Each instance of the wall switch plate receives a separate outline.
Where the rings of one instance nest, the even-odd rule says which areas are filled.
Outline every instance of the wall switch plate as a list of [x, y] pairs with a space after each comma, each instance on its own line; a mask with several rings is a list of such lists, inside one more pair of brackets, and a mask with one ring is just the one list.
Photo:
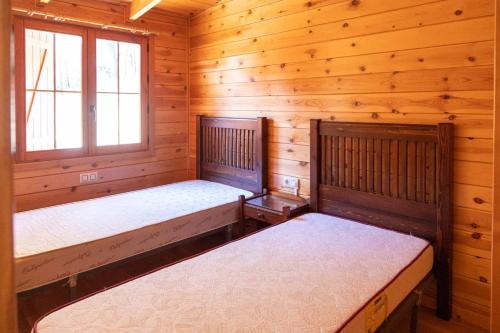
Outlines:
[[90, 172], [88, 173], [84, 173], [80, 174], [80, 183], [83, 183], [94, 182], [98, 180], [98, 173], [96, 172]]
[[289, 176], [283, 176], [282, 181], [281, 187], [294, 190], [297, 190], [299, 186], [299, 179], [295, 177]]

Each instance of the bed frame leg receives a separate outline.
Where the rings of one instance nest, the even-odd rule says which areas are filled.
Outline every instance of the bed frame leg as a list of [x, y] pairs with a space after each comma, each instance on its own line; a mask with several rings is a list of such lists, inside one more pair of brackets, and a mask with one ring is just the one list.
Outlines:
[[245, 233], [245, 225], [244, 208], [244, 204], [246, 199], [244, 195], [240, 195], [239, 198], [238, 202], [239, 206], [239, 232], [240, 236], [243, 236]]
[[413, 305], [411, 313], [410, 326], [410, 333], [417, 333], [417, 328], [419, 312], [422, 298], [422, 291], [414, 291], [418, 298], [414, 305]]
[[68, 278], [69, 292], [69, 297], [71, 301], [76, 300], [77, 288], [78, 275], [76, 274], [74, 275], [73, 275]]
[[226, 227], [226, 241], [228, 242], [232, 240], [233, 232], [233, 225], [231, 224]]

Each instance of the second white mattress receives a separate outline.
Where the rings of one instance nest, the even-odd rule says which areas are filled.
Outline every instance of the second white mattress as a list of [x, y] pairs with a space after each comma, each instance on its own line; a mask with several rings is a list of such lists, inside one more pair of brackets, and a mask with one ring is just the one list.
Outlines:
[[377, 323], [370, 324], [370, 318], [385, 318], [426, 275], [432, 267], [432, 248], [425, 240], [358, 223], [321, 214], [307, 214], [243, 239], [105, 291], [65, 307], [45, 317], [34, 326], [37, 333], [94, 333], [199, 332], [331, 332], [355, 333], [375, 331]]

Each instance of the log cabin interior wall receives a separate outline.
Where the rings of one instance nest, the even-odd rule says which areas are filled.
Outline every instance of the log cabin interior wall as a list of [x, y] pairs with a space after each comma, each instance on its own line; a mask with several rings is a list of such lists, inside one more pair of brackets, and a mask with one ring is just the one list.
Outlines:
[[[19, 163], [15, 165], [15, 192], [18, 211], [127, 191], [186, 179], [188, 167], [187, 158], [188, 131], [187, 90], [187, 42], [188, 20], [186, 16], [153, 10], [134, 23], [128, 22], [124, 19], [129, 9], [125, 6], [98, 1], [54, 0], [44, 7], [34, 7], [35, 2], [28, 0], [12, 0], [13, 8], [35, 9], [42, 12], [64, 17], [74, 18], [107, 24], [123, 24], [132, 28], [149, 30], [160, 34], [154, 38], [151, 51], [153, 59], [153, 86], [149, 93], [151, 101], [150, 109], [154, 118], [153, 135], [152, 141], [155, 149], [153, 156], [118, 155], [111, 157], [95, 157], [32, 163]], [[97, 170], [99, 181], [81, 187], [79, 173]]]
[[[153, 46], [154, 86], [150, 92], [154, 119], [154, 157], [87, 158], [15, 164], [14, 187], [18, 211], [116, 193], [195, 177], [195, 114], [248, 117], [263, 116], [269, 117], [269, 181], [271, 189], [283, 191], [280, 185], [285, 174], [300, 178], [300, 196], [309, 197], [309, 118], [349, 121], [435, 124], [439, 122], [451, 122], [455, 125], [454, 198], [455, 227], [454, 238], [454, 319], [488, 329], [491, 279], [491, 216], [492, 204], [494, 0], [405, 0], [389, 1], [367, 0], [225, 0], [189, 19], [185, 16], [153, 10], [130, 26], [159, 32]], [[34, 8], [35, 0], [11, 0], [14, 7], [42, 10], [60, 16], [76, 16], [108, 24], [125, 21], [127, 6], [92, 0], [53, 0], [42, 8]], [[94, 170], [99, 172], [99, 181], [90, 185], [80, 186], [79, 173]], [[433, 297], [426, 297], [425, 303], [432, 306]]]
[[[209, 9], [190, 19], [190, 118], [190, 176], [195, 177], [195, 114], [248, 117], [263, 116], [270, 118], [269, 168], [271, 189], [278, 190], [284, 174], [300, 178], [300, 195], [309, 197], [309, 118], [318, 118], [345, 121], [432, 124], [449, 121], [455, 125], [454, 210], [455, 214], [453, 300], [454, 319], [485, 328], [489, 327], [491, 268], [491, 253], [493, 126], [494, 0], [405, 0], [389, 1], [367, 0], [260, 0], [254, 1], [230, 0]], [[425, 297], [425, 304], [433, 306], [433, 297]]]
[[12, 187], [12, 163], [10, 153], [10, 133], [9, 129], [10, 119], [10, 113], [6, 112], [10, 106], [10, 92], [8, 88], [10, 84], [11, 61], [10, 52], [10, 0], [0, 1], [0, 108], [3, 112], [0, 115], [0, 226], [0, 268], [0, 311], [0, 332], [6, 332], [17, 333], [17, 327], [15, 288], [14, 277], [12, 212], [13, 208]]

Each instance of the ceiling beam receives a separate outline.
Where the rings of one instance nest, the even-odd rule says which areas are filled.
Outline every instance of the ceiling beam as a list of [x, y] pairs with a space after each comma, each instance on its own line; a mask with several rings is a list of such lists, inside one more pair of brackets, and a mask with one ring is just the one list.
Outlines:
[[163, 1], [164, 0], [133, 0], [130, 5], [130, 14], [129, 16], [130, 20], [136, 20], [142, 16], [151, 9]]

